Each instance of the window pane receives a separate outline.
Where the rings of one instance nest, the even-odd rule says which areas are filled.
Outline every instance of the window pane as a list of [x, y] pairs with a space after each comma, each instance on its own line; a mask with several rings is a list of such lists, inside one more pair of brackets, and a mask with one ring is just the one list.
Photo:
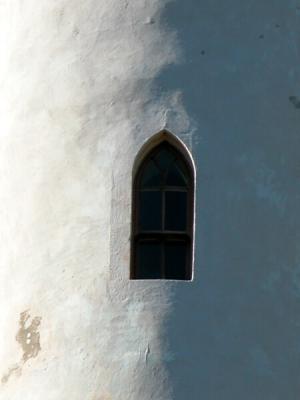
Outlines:
[[177, 160], [170, 166], [167, 176], [166, 183], [166, 184], [170, 186], [187, 186], [187, 179], [186, 172], [183, 167], [183, 166], [179, 164]]
[[137, 246], [136, 279], [161, 279], [161, 244], [158, 242], [138, 242]]
[[141, 182], [141, 186], [144, 187], [148, 187], [159, 186], [161, 183], [161, 173], [155, 164], [152, 160], [150, 160], [147, 165], [146, 165], [142, 174]]
[[165, 230], [186, 231], [187, 197], [187, 192], [182, 192], [170, 191], [165, 193]]
[[187, 251], [188, 243], [181, 241], [177, 241], [179, 242], [173, 241], [175, 242], [167, 242], [164, 247], [165, 255], [165, 275], [166, 279], [179, 279], [179, 280], [189, 279], [191, 278], [186, 276], [186, 263]]
[[155, 157], [155, 159], [162, 171], [166, 170], [174, 159], [175, 158], [174, 154], [165, 147], [163, 147]]
[[144, 231], [153, 230], [161, 230], [162, 226], [162, 193], [159, 191], [143, 191], [139, 193], [140, 198], [139, 211], [139, 226], [140, 230]]

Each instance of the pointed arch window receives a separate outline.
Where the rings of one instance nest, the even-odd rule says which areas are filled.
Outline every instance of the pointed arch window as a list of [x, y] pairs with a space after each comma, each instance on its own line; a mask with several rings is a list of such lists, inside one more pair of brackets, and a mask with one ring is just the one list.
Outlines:
[[166, 141], [163, 141], [148, 153], [140, 165], [134, 179], [133, 194], [133, 207], [131, 273], [131, 279], [163, 279], [190, 280], [192, 276], [193, 218], [193, 210], [194, 182], [193, 171], [182, 152]]

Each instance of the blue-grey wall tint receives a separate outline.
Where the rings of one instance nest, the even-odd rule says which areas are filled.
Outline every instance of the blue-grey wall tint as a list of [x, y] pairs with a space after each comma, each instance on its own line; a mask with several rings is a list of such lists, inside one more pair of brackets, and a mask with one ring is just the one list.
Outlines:
[[183, 92], [183, 102], [195, 125], [191, 139], [192, 151], [197, 167], [197, 204], [195, 274], [194, 283], [179, 283], [174, 286], [174, 308], [166, 324], [172, 356], [168, 364], [175, 400], [283, 400], [298, 400], [300, 393], [300, 188], [299, 182], [300, 168], [300, 56], [300, 2], [289, 0], [210, 1], [198, 0], [176, 1], [169, 3], [164, 14], [164, 24], [177, 31], [180, 45], [184, 52], [184, 62], [165, 69], [157, 81], [155, 90], [163, 92], [176, 88]]

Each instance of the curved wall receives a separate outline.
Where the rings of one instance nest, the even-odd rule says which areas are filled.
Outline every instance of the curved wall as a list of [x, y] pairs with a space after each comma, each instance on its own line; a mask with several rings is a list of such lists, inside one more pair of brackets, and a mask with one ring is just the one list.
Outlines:
[[[5, 0], [0, 3], [1, 54], [0, 185], [0, 305], [0, 400], [149, 400], [218, 399], [296, 400], [299, 392], [299, 214], [298, 156], [299, 138], [299, 10], [294, 1], [274, 1], [271, 6], [261, 1], [242, 2], [232, 0], [222, 3], [215, 1], [101, 1]], [[191, 151], [197, 166], [197, 205], [194, 282], [129, 281], [131, 183], [134, 160], [142, 146], [151, 136], [164, 128], [177, 135]]]
[[169, 398], [170, 388], [164, 357], [163, 322], [170, 306], [170, 286], [165, 283], [129, 283], [129, 255], [131, 172], [136, 154], [148, 138], [168, 125], [179, 133], [188, 132], [189, 123], [177, 91], [163, 94], [152, 83], [164, 66], [176, 61], [179, 56], [175, 35], [161, 22], [161, 13], [165, 5], [163, 1], [62, 1], [39, 1], [1, 1], [1, 102], [2, 106], [0, 151], [1, 187], [0, 315], [1, 337], [0, 398], [4, 400], [83, 400]]

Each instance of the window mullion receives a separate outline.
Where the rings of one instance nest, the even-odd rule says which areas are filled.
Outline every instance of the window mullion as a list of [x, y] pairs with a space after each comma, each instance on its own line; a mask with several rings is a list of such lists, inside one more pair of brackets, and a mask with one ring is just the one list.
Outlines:
[[161, 224], [162, 229], [160, 230], [164, 231], [165, 229], [165, 190], [163, 189], [161, 190], [162, 200], [162, 226]]
[[[161, 274], [163, 279], [165, 279], [165, 263], [164, 244], [164, 238], [162, 238], [161, 243]], [[165, 229], [165, 192], [162, 188], [162, 227], [162, 231], [166, 230]]]
[[164, 279], [166, 278], [165, 263], [165, 241], [164, 239], [160, 242], [161, 244], [161, 273], [162, 279]]

